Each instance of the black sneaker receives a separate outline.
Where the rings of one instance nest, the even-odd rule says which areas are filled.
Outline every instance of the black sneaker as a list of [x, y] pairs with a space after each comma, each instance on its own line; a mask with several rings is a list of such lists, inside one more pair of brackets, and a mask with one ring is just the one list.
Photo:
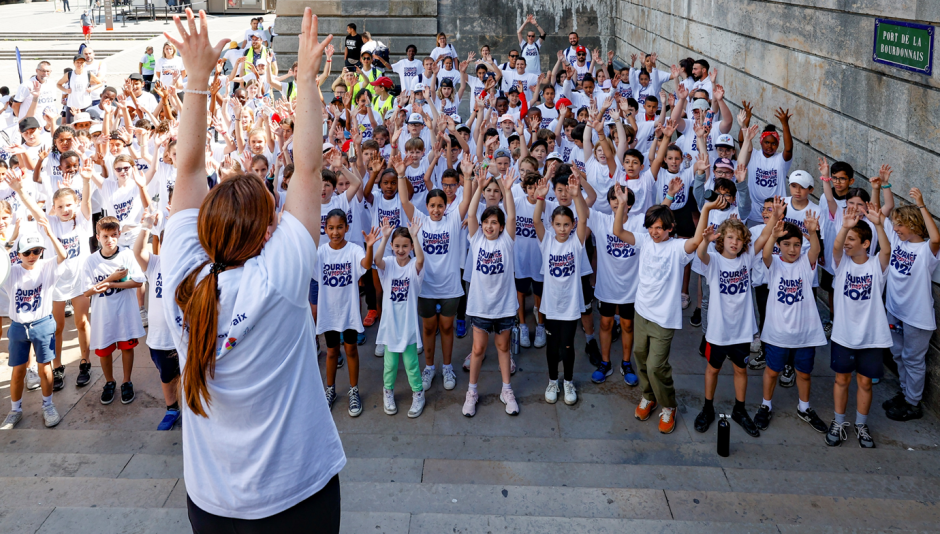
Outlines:
[[716, 418], [714, 410], [707, 410], [703, 408], [703, 409], [697, 416], [694, 421], [694, 427], [697, 432], [704, 433], [708, 430], [711, 424]]
[[702, 323], [702, 315], [701, 308], [697, 307], [694, 311], [690, 319], [690, 325], [694, 327], [700, 327]]
[[916, 405], [911, 405], [905, 399], [902, 403], [886, 411], [886, 416], [890, 419], [897, 421], [907, 421], [915, 419], [920, 419], [923, 415], [923, 410], [919, 403]]
[[64, 388], [65, 365], [53, 368], [53, 391], [58, 391]]
[[699, 355], [703, 357], [705, 357], [705, 351], [707, 342], [704, 335], [703, 335], [700, 343], [699, 350]]
[[331, 386], [327, 386], [325, 389], [325, 394], [326, 400], [328, 404], [328, 409], [332, 409], [333, 404], [337, 396], [335, 388], [335, 385]]
[[788, 388], [795, 386], [796, 378], [795, 371], [793, 367], [789, 365], [785, 365], [784, 370], [780, 373], [779, 378], [779, 383], [781, 387]]
[[875, 444], [870, 434], [867, 424], [862, 424], [860, 425], [856, 424], [854, 428], [858, 439], [860, 448], [875, 448]]
[[887, 411], [897, 406], [899, 406], [905, 401], [905, 397], [903, 392], [898, 392], [896, 395], [882, 404], [882, 408]]
[[806, 422], [816, 431], [820, 433], [827, 433], [828, 427], [818, 416], [812, 408], [808, 408], [804, 413], [798, 409], [797, 414], [799, 418]]
[[100, 402], [105, 405], [112, 404], [116, 387], [116, 382], [110, 381], [105, 384], [100, 398]]
[[766, 405], [762, 404], [759, 408], [754, 417], [753, 420], [757, 428], [762, 431], [767, 429], [773, 416], [772, 410]]
[[134, 401], [136, 397], [133, 386], [132, 382], [126, 382], [121, 385], [121, 400], [122, 404], [128, 404]]
[[740, 410], [733, 409], [731, 419], [740, 425], [749, 436], [754, 437], [760, 437], [760, 432], [756, 425], [744, 408]]
[[586, 345], [585, 351], [589, 358], [591, 365], [596, 368], [600, 366], [603, 362], [598, 345], [597, 340], [592, 338]]
[[834, 419], [830, 424], [826, 436], [826, 442], [827, 446], [834, 447], [840, 446], [842, 442], [847, 439], [847, 435], [845, 429], [849, 424], [849, 423], [838, 424]]
[[833, 323], [829, 321], [823, 323], [823, 328], [825, 335], [827, 339], [831, 338], [831, 336], [833, 328]]
[[764, 353], [763, 344], [758, 352], [753, 356], [749, 358], [748, 368], [754, 370], [760, 370], [766, 368], [766, 358]]
[[80, 363], [79, 368], [79, 372], [76, 381], [76, 387], [82, 387], [86, 385], [90, 382], [90, 373], [91, 365], [88, 361], [83, 359]]

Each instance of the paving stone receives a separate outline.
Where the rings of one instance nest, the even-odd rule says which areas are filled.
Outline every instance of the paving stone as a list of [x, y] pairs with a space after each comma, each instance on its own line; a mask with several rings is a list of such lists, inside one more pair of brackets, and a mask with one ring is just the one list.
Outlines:
[[46, 506], [109, 507], [158, 508], [163, 505], [176, 483], [175, 479], [124, 480], [120, 479], [78, 477], [5, 477], [0, 479], [0, 501], [6, 507], [42, 505]]
[[97, 534], [103, 532], [132, 532], [136, 534], [187, 534], [193, 532], [185, 509], [99, 508], [57, 507], [42, 525], [36, 534], [56, 534], [66, 532], [73, 534]]
[[5, 452], [0, 467], [0, 477], [83, 477], [114, 478], [118, 476], [131, 459], [131, 454], [102, 454]]
[[468, 534], [482, 532], [538, 532], [544, 534], [567, 534], [573, 532], [582, 532], [594, 534], [619, 534], [625, 532], [641, 532], [653, 534], [696, 534], [702, 532], [721, 532], [731, 534], [755, 533], [778, 534], [777, 525], [745, 525], [729, 523], [701, 522], [688, 522], [665, 520], [547, 517], [500, 516], [487, 515], [416, 514], [411, 519], [412, 532], [450, 532], [456, 534]]

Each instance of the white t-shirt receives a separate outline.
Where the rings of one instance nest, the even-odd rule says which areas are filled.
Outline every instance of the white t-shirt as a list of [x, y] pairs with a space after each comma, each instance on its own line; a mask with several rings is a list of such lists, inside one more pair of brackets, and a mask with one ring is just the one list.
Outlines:
[[[588, 221], [588, 226], [595, 237], [597, 246], [597, 270], [595, 290], [595, 297], [602, 302], [613, 304], [627, 304], [635, 302], [637, 285], [637, 269], [639, 264], [638, 249], [632, 245], [624, 242], [612, 232], [615, 215], [602, 213], [592, 209]], [[637, 235], [645, 233], [643, 216], [628, 216], [623, 228]]]
[[883, 224], [892, 249], [887, 278], [887, 292], [886, 305], [887, 311], [904, 323], [925, 330], [936, 330], [936, 323], [934, 312], [931, 276], [940, 261], [940, 255], [933, 255], [930, 250], [928, 241], [917, 243], [900, 240], [889, 218]]
[[[708, 226], [716, 230], [720, 225], [731, 217], [731, 215], [737, 213], [731, 206], [723, 210], [713, 209], [709, 211], [708, 220]], [[692, 263], [692, 271], [700, 275], [705, 275], [706, 271], [705, 267], [696, 253]], [[714, 243], [709, 243], [708, 248], [708, 252], [717, 252]]]
[[514, 241], [505, 230], [494, 240], [487, 239], [480, 228], [470, 239], [468, 262], [471, 266], [470, 283], [466, 314], [471, 316], [489, 319], [497, 319], [515, 316], [518, 307], [514, 278]]
[[14, 321], [20, 323], [28, 323], [45, 317], [52, 314], [52, 290], [56, 281], [56, 273], [57, 261], [54, 257], [37, 261], [32, 270], [27, 270], [20, 264], [12, 266], [8, 277], [4, 284], [7, 294], [11, 296], [9, 300], [8, 316]]
[[181, 56], [175, 56], [169, 59], [162, 57], [156, 59], [155, 64], [155, 76], [159, 76], [159, 80], [163, 85], [168, 87], [174, 85], [174, 77], [185, 69]]
[[538, 75], [541, 71], [540, 50], [542, 43], [541, 39], [536, 39], [535, 43], [529, 44], [525, 41], [520, 42], [521, 53], [521, 57], [525, 59], [526, 63], [526, 73]]
[[106, 178], [102, 184], [101, 190], [104, 207], [109, 214], [117, 218], [121, 226], [122, 232], [118, 242], [119, 246], [131, 247], [139, 231], [139, 225], [143, 211], [142, 201], [140, 197], [140, 191], [136, 183], [128, 178], [123, 186], [120, 186], [115, 178]]
[[392, 71], [399, 75], [401, 88], [404, 91], [413, 91], [414, 87], [417, 83], [418, 75], [423, 72], [422, 61], [416, 59], [414, 60], [402, 59], [392, 65]]
[[534, 215], [535, 205], [528, 202], [527, 195], [514, 185], [513, 196], [516, 214], [516, 225], [514, 251], [515, 278], [520, 279], [530, 278], [539, 282], [543, 281], [542, 272], [542, 255], [540, 243], [534, 227]]
[[411, 200], [417, 211], [427, 214], [427, 209], [426, 202], [428, 190], [427, 185], [424, 179], [429, 163], [427, 154], [425, 154], [418, 163], [417, 168], [410, 165], [405, 166], [405, 176], [411, 184], [413, 190], [413, 194]]
[[630, 189], [634, 191], [635, 201], [629, 213], [632, 216], [638, 216], [643, 217], [648, 209], [655, 204], [656, 190], [656, 181], [648, 169], [642, 170], [637, 179], [627, 179], [626, 171], [620, 168], [615, 178], [620, 185], [625, 185]]
[[512, 87], [516, 86], [516, 81], [521, 82], [522, 89], [528, 102], [532, 102], [532, 93], [538, 82], [538, 73], [528, 73], [520, 74], [514, 70], [504, 72], [503, 79], [503, 85], [504, 91], [509, 91]]
[[[546, 200], [545, 205], [545, 210], [542, 217], [544, 226], [547, 229], [552, 226], [552, 215], [554, 211], [561, 204], [556, 200]], [[582, 248], [582, 261], [579, 266], [580, 271], [582, 276], [588, 275], [594, 272], [592, 268], [586, 248]], [[574, 218], [572, 227], [576, 227], [578, 223], [578, 215], [573, 201], [568, 207], [571, 211]]]
[[638, 121], [636, 137], [637, 143], [635, 148], [641, 152], [644, 156], [645, 159], [648, 154], [652, 143], [655, 142], [655, 127], [656, 121]]
[[151, 183], [156, 182], [156, 190], [159, 197], [159, 207], [160, 211], [169, 206], [170, 189], [175, 187], [175, 183], [177, 176], [177, 169], [172, 165], [159, 161], [157, 163], [157, 169]]
[[175, 298], [174, 295], [164, 295], [163, 288], [163, 277], [159, 255], [151, 253], [145, 274], [148, 281], [148, 314], [149, 322], [146, 343], [149, 348], [157, 350], [175, 350], [173, 339], [164, 312], [164, 296], [168, 299]]
[[640, 253], [639, 275], [635, 303], [635, 310], [646, 319], [655, 323], [664, 328], [678, 330], [682, 328], [681, 290], [684, 268], [692, 259], [694, 253], [686, 253], [684, 249], [686, 239], [671, 238], [661, 243], [655, 243], [647, 232], [639, 232], [634, 234], [636, 241], [636, 247]]
[[[674, 143], [682, 150], [683, 154], [691, 156], [693, 161], [696, 161], [700, 152], [698, 145], [697, 137], [694, 131], [693, 121], [689, 119], [683, 119], [687, 122], [683, 133]], [[705, 138], [710, 163], [714, 163], [718, 157], [717, 151], [715, 144], [720, 133], [719, 129], [716, 124]]]
[[[406, 227], [411, 223], [401, 204], [398, 194], [389, 200], [385, 199], [381, 192], [377, 191], [373, 193], [374, 202], [372, 208], [372, 228], [381, 228], [383, 220], [387, 219], [393, 230], [402, 226]], [[383, 257], [388, 258], [395, 255], [389, 242], [386, 247]]]
[[[214, 377], [206, 377], [212, 405], [203, 405], [209, 417], [197, 417], [181, 402], [187, 423], [183, 426], [184, 474], [189, 483], [188, 496], [198, 506], [211, 514], [247, 519], [269, 517], [291, 507], [321, 490], [345, 465], [345, 455], [321, 388], [312, 386], [322, 383], [316, 360], [315, 326], [307, 299], [310, 280], [316, 276], [317, 251], [309, 232], [292, 214], [284, 212], [278, 226], [259, 254], [240, 267], [219, 273], [218, 338]], [[167, 223], [162, 250], [166, 295], [175, 295], [177, 287], [188, 274], [208, 259], [197, 234], [198, 209], [191, 209], [174, 214]], [[181, 368], [185, 367], [189, 335], [183, 336], [183, 314], [174, 299], [165, 300], [165, 313], [180, 359]], [[208, 264], [198, 277], [210, 276]], [[265, 414], [261, 417], [246, 417], [246, 414]]]
[[[114, 343], [143, 337], [146, 333], [143, 327], [139, 311], [135, 288], [112, 288], [91, 297], [91, 311], [97, 320], [91, 322], [89, 348], [93, 350], [107, 347]], [[109, 258], [103, 258], [101, 249], [87, 258], [82, 276], [85, 290], [89, 289], [120, 269], [127, 269], [126, 279], [142, 283], [146, 280], [130, 249], [125, 248]]]
[[551, 123], [559, 116], [558, 111], [552, 106], [547, 106], [545, 103], [535, 106], [536, 109], [540, 110], [542, 118], [540, 124], [540, 128], [548, 128]]
[[463, 255], [460, 247], [462, 222], [457, 209], [446, 211], [441, 220], [435, 221], [420, 212], [414, 212], [414, 218], [422, 222], [417, 241], [424, 254], [423, 278], [424, 278], [418, 297], [432, 299], [449, 299], [463, 296], [464, 292], [460, 279], [461, 260]]
[[[33, 116], [41, 117], [44, 109], [47, 107], [53, 107], [57, 113], [61, 108], [61, 99], [62, 93], [56, 85], [57, 80], [51, 74], [41, 86], [39, 96], [35, 111]], [[27, 117], [27, 112], [32, 103], [33, 97], [31, 93], [31, 87], [34, 82], [38, 81], [36, 77], [32, 76], [26, 84], [21, 84], [13, 97], [13, 101], [20, 103], [19, 113], [17, 115], [17, 121], [21, 120]]]
[[[659, 69], [653, 69], [649, 74], [650, 79], [649, 84], [645, 87], [640, 84], [639, 79], [640, 69], [631, 69], [629, 75], [630, 82], [634, 97], [637, 101], [641, 110], [643, 109], [646, 100], [648, 96], [655, 96], [658, 100], [660, 91], [663, 85], [671, 79], [671, 72], [664, 71]], [[659, 102], [658, 108], [662, 109], [663, 103]]]
[[848, 255], [844, 255], [835, 272], [833, 282], [833, 304], [835, 309], [831, 341], [851, 349], [884, 348], [891, 347], [893, 343], [882, 298], [886, 282], [887, 269], [882, 271], [879, 256], [871, 255], [865, 263], [857, 264]]
[[801, 254], [800, 258], [792, 263], [785, 262], [778, 256], [774, 256], [767, 276], [769, 295], [765, 311], [767, 319], [761, 334], [761, 341], [782, 348], [798, 348], [822, 346], [827, 344], [812, 290], [812, 283], [815, 273], [806, 254]]
[[547, 226], [540, 247], [544, 282], [542, 298], [539, 309], [548, 319], [569, 321], [580, 319], [584, 301], [581, 284], [581, 254], [584, 247], [573, 228], [565, 242], [559, 242], [552, 226]]
[[681, 209], [687, 204], [691, 197], [691, 189], [694, 179], [694, 172], [692, 167], [684, 168], [680, 165], [680, 169], [678, 173], [670, 173], [664, 164], [660, 169], [658, 176], [657, 183], [655, 203], [660, 204], [664, 201], [668, 191], [670, 182], [673, 178], [678, 177], [683, 181], [683, 187], [676, 194], [674, 199], [669, 208], [674, 211]]
[[733, 259], [729, 259], [715, 251], [709, 251], [709, 263], [704, 266], [705, 274], [710, 291], [706, 340], [713, 345], [726, 346], [752, 342], [757, 326], [754, 314], [752, 294], [751, 275], [754, 254], [749, 246], [741, 255]]
[[[607, 214], [612, 214], [607, 197], [608, 191], [616, 182], [615, 177], [617, 173], [612, 176], [608, 165], [600, 163], [592, 154], [585, 164], [585, 175], [588, 182], [596, 192], [596, 201], [592, 207], [598, 211]], [[616, 165], [618, 172], [621, 165]]]
[[435, 61], [439, 61], [443, 57], [449, 56], [453, 58], [457, 61], [459, 59], [456, 50], [452, 44], [449, 43], [443, 47], [438, 46], [433, 49], [430, 55]]
[[317, 260], [317, 281], [319, 285], [318, 310], [322, 309], [324, 313], [319, 314], [316, 329], [317, 334], [333, 331], [342, 333], [346, 330], [351, 329], [361, 333], [363, 328], [359, 307], [359, 280], [366, 271], [361, 264], [366, 252], [358, 245], [348, 242], [339, 250], [332, 249], [329, 240], [320, 239], [322, 243], [318, 249]]
[[751, 213], [749, 220], [756, 222], [762, 222], [761, 210], [765, 199], [775, 196], [786, 196], [787, 190], [786, 180], [792, 161], [785, 161], [782, 152], [774, 154], [771, 158], [765, 157], [761, 148], [755, 148], [752, 153], [748, 166], [748, 186], [751, 199]]
[[378, 271], [383, 293], [383, 315], [376, 338], [376, 343], [384, 345], [389, 352], [402, 353], [410, 345], [416, 344], [419, 349], [423, 346], [422, 339], [422, 323], [417, 314], [417, 302], [424, 276], [424, 271], [418, 272], [416, 268], [416, 260], [412, 257], [404, 267], [400, 266], [394, 257], [385, 261], [385, 268]]
[[65, 301], [81, 295], [87, 289], [81, 276], [85, 261], [90, 254], [89, 243], [93, 234], [91, 221], [85, 217], [80, 209], [76, 209], [74, 221], [61, 221], [57, 216], [49, 216], [48, 220], [53, 233], [62, 245], [66, 253], [66, 260], [60, 264], [58, 277], [53, 294], [53, 301]]
[[[327, 217], [330, 212], [335, 209], [339, 209], [346, 214], [347, 230], [347, 239], [350, 238], [351, 227], [353, 220], [352, 210], [347, 199], [347, 195], [344, 191], [343, 193], [335, 194], [331, 197], [329, 202], [325, 204], [321, 204], [321, 217], [320, 236], [326, 236], [326, 227]], [[330, 238], [324, 237], [320, 241], [324, 243]]]

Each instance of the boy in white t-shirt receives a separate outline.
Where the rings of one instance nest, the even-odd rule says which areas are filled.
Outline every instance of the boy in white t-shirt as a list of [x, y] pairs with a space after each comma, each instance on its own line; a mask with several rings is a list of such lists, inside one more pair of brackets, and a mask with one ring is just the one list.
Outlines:
[[[840, 289], [833, 299], [837, 312], [834, 318], [831, 348], [831, 368], [836, 374], [834, 388], [834, 419], [830, 424], [826, 439], [827, 446], [838, 446], [846, 437], [845, 413], [848, 401], [848, 391], [854, 371], [858, 382], [855, 431], [861, 448], [874, 448], [875, 444], [868, 429], [867, 419], [872, 399], [872, 380], [881, 378], [884, 373], [883, 350], [893, 344], [882, 299], [891, 252], [891, 247], [883, 246], [878, 255], [868, 257], [873, 234], [867, 224], [859, 224], [862, 213], [850, 206], [845, 211], [840, 229], [833, 244], [834, 277], [833, 286]], [[880, 243], [889, 242], [882, 223], [883, 217], [878, 208], [870, 204], [866, 214], [878, 233]]]

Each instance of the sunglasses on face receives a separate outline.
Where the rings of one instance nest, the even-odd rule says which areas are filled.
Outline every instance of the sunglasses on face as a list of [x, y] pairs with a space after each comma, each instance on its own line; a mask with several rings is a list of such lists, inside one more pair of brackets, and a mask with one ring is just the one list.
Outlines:
[[577, 55], [577, 57], [586, 57], [586, 54], [584, 53], [579, 53], [575, 55]]
[[514, 54], [510, 54], [509, 57], [510, 58], [518, 58], [519, 56]]
[[43, 250], [43, 248], [34, 248], [20, 253], [21, 256], [26, 257], [30, 257], [34, 255], [38, 256], [42, 254]]
[[128, 172], [131, 168], [131, 166], [124, 166], [119, 168], [115, 166], [114, 171], [117, 173], [123, 173]]

